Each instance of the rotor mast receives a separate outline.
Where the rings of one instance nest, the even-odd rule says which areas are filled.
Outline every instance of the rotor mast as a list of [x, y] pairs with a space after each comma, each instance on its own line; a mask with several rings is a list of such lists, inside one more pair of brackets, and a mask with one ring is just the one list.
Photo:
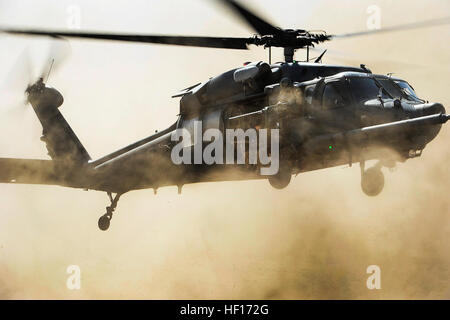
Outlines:
[[284, 47], [284, 52], [285, 62], [288, 63], [292, 63], [294, 61], [293, 56], [294, 58], [295, 49], [292, 47]]

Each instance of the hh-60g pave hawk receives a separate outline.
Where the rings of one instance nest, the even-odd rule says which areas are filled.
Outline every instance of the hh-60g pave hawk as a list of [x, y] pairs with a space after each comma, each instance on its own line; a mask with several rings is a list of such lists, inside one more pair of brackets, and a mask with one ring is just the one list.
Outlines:
[[[436, 137], [441, 127], [449, 118], [441, 104], [427, 102], [419, 98], [412, 87], [407, 81], [390, 76], [376, 75], [364, 66], [352, 67], [320, 64], [323, 53], [313, 62], [309, 62], [309, 49], [316, 44], [339, 38], [449, 24], [450, 18], [446, 18], [376, 30], [336, 35], [275, 27], [235, 1], [222, 0], [254, 28], [258, 35], [248, 38], [167, 36], [31, 30], [0, 28], [4, 33], [62, 38], [80, 38], [137, 42], [230, 49], [247, 49], [247, 45], [284, 48], [285, 62], [271, 64], [263, 62], [250, 63], [183, 90], [173, 97], [181, 97], [180, 113], [176, 122], [166, 129], [97, 160], [92, 159], [58, 109], [63, 103], [63, 97], [56, 89], [46, 86], [42, 77], [26, 89], [27, 97], [43, 127], [42, 139], [46, 144], [51, 160], [0, 159], [0, 183], [46, 184], [108, 192], [111, 204], [98, 223], [100, 230], [108, 229], [120, 196], [132, 190], [177, 185], [180, 193], [182, 185], [200, 182], [254, 179], [268, 179], [271, 185], [280, 190], [288, 185], [293, 174], [347, 164], [360, 163], [362, 190], [369, 196], [379, 195], [384, 185], [384, 177], [381, 169], [420, 155], [425, 146]], [[173, 164], [170, 153], [175, 144], [170, 137], [176, 129], [185, 128], [191, 130], [193, 121], [202, 121], [204, 130], [211, 128], [222, 130], [229, 128], [279, 129], [280, 166], [277, 174], [263, 177], [259, 171], [260, 164], [240, 165]], [[307, 62], [297, 62], [293, 59], [295, 50], [307, 48]], [[366, 160], [379, 160], [375, 166], [365, 169]]]

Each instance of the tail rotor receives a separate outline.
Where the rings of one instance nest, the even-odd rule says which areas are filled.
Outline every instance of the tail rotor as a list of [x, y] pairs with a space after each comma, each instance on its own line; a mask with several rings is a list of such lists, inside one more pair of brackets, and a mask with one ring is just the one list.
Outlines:
[[41, 79], [46, 82], [51, 74], [57, 71], [61, 66], [70, 53], [70, 46], [66, 40], [51, 40], [47, 48], [43, 58], [36, 56], [34, 60], [32, 58], [29, 47], [25, 48], [22, 53], [18, 57], [14, 66], [8, 74], [7, 78], [3, 81], [3, 85], [0, 86], [0, 103], [5, 106], [7, 113], [20, 109], [24, 110], [28, 102], [26, 93], [27, 89]]

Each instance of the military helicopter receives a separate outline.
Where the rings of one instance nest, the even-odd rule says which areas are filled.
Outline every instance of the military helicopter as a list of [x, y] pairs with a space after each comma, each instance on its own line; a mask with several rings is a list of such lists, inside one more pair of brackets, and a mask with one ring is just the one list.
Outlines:
[[[385, 182], [381, 167], [394, 167], [397, 162], [420, 156], [426, 145], [438, 135], [441, 127], [450, 118], [441, 103], [430, 103], [418, 97], [410, 84], [405, 80], [387, 75], [375, 75], [364, 65], [356, 67], [320, 64], [325, 51], [314, 62], [309, 61], [309, 50], [317, 44], [334, 39], [449, 24], [450, 17], [383, 29], [337, 35], [298, 29], [283, 29], [274, 26], [235, 1], [220, 0], [243, 18], [258, 34], [248, 38], [204, 37], [117, 34], [13, 29], [2, 27], [0, 32], [22, 35], [125, 41], [229, 49], [247, 49], [249, 45], [263, 46], [267, 48], [278, 47], [284, 50], [285, 62], [255, 62], [230, 70], [208, 80], [188, 87], [173, 96], [180, 99], [180, 112], [176, 121], [168, 128], [96, 160], [92, 159], [59, 110], [64, 100], [61, 93], [45, 84], [42, 77], [26, 89], [27, 98], [43, 127], [42, 141], [46, 144], [51, 160], [37, 160], [0, 158], [0, 183], [45, 184], [107, 192], [111, 203], [97, 223], [101, 230], [107, 230], [121, 196], [129, 191], [150, 188], [156, 189], [166, 186], [177, 186], [180, 193], [183, 185], [202, 182], [267, 179], [274, 188], [281, 189], [287, 187], [293, 174], [359, 162], [361, 169], [361, 188], [368, 196], [377, 196], [382, 190]], [[181, 128], [191, 132], [195, 121], [203, 123], [203, 131], [213, 128], [223, 132], [227, 129], [279, 129], [279, 170], [273, 175], [260, 175], [261, 163], [239, 165], [237, 164], [175, 163], [170, 156], [176, 144], [172, 138], [175, 131]], [[307, 49], [307, 62], [294, 61], [294, 52], [299, 49]], [[367, 160], [379, 160], [375, 166], [365, 169]], [[191, 143], [187, 148], [196, 148]]]

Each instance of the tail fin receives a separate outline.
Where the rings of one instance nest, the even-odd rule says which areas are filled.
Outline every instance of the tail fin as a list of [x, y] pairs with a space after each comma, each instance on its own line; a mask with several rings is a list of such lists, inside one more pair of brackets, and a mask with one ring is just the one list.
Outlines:
[[82, 165], [87, 163], [91, 158], [86, 150], [72, 129], [58, 109], [63, 104], [64, 98], [56, 89], [45, 86], [42, 79], [39, 79], [38, 82], [31, 86], [27, 89], [28, 99], [41, 123], [43, 128], [43, 135], [40, 139], [46, 143], [49, 156], [54, 160], [66, 161], [71, 165]]

